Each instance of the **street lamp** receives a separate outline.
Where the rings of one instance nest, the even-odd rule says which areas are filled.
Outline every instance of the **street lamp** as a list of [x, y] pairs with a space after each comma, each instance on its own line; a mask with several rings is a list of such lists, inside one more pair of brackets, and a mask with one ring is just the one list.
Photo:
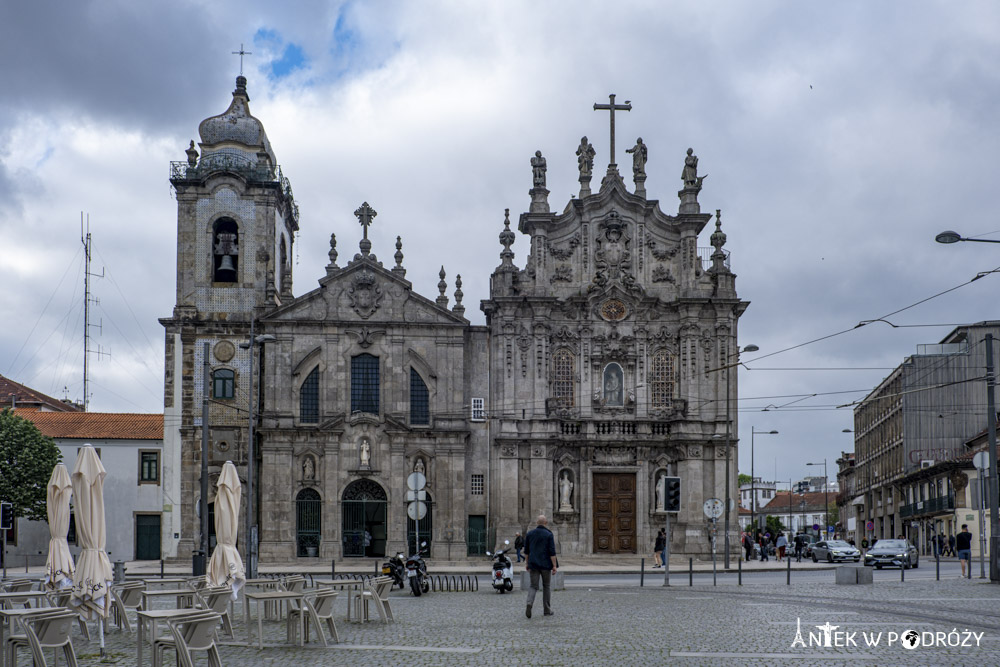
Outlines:
[[734, 364], [727, 364], [725, 368], [726, 372], [726, 413], [725, 476], [724, 545], [726, 555], [724, 569], [730, 569], [730, 507], [732, 503], [731, 492], [731, 451], [732, 431], [731, 402], [731, 387], [729, 371], [733, 366], [738, 366], [739, 355], [743, 352], [756, 352], [760, 348], [754, 344], [749, 344], [730, 355], [726, 362], [734, 358], [738, 361]]
[[806, 466], [823, 465], [824, 469], [824, 525], [823, 529], [824, 539], [829, 527], [829, 519], [828, 512], [829, 508], [828, 499], [828, 487], [827, 464], [827, 460], [825, 457], [822, 463], [807, 463]]
[[778, 430], [764, 431], [756, 431], [752, 426], [751, 433], [751, 493], [752, 497], [751, 516], [751, 530], [756, 531], [755, 517], [756, 505], [756, 493], [755, 484], [756, 480], [754, 470], [754, 436], [757, 434], [778, 434]]
[[261, 347], [266, 343], [275, 341], [276, 337], [270, 334], [254, 335], [254, 321], [252, 318], [249, 341], [239, 344], [240, 348], [250, 350], [249, 394], [248, 421], [247, 470], [246, 552], [247, 556], [246, 570], [247, 578], [253, 579], [257, 577], [257, 539], [256, 526], [254, 520], [254, 472], [255, 457], [254, 436], [254, 370], [257, 353], [257, 347]]
[[[988, 473], [990, 523], [990, 545], [989, 549], [990, 567], [990, 580], [994, 583], [1000, 583], [1000, 486], [998, 486], [996, 425], [997, 419], [995, 397], [995, 381], [993, 363], [993, 337], [990, 332], [984, 335], [986, 374], [989, 467]], [[936, 242], [949, 244], [961, 241], [1000, 243], [1000, 240], [967, 238], [960, 236], [957, 232], [946, 231], [936, 235]]]

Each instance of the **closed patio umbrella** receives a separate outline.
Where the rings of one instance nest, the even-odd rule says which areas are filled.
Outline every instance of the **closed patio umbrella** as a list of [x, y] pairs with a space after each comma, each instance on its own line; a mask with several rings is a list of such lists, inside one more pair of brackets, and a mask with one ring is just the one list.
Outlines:
[[208, 579], [211, 586], [232, 585], [232, 594], [234, 601], [245, 580], [244, 564], [236, 547], [236, 541], [239, 523], [239, 514], [242, 489], [235, 466], [228, 460], [224, 465], [218, 481], [215, 503], [215, 521], [217, 544], [212, 554], [208, 568]]
[[111, 565], [106, 552], [106, 529], [103, 487], [106, 471], [92, 446], [87, 444], [80, 451], [71, 477], [74, 496], [78, 539], [82, 550], [79, 556], [73, 581], [72, 604], [87, 612], [97, 614], [100, 620], [99, 629], [102, 654], [104, 649], [103, 619], [107, 618], [110, 607], [109, 587], [113, 576]]
[[67, 535], [70, 519], [70, 498], [72, 493], [70, 476], [64, 464], [56, 464], [47, 487], [47, 514], [50, 531], [50, 537], [44, 582], [46, 589], [55, 590], [72, 586], [75, 567], [67, 542]]

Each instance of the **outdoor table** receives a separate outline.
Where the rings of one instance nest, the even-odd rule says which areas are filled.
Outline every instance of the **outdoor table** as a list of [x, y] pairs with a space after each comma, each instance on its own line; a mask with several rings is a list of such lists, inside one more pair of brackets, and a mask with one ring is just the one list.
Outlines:
[[139, 579], [148, 586], [146, 587], [159, 585], [174, 586], [186, 585], [188, 581], [188, 577], [166, 577], [164, 578], [145, 578]]
[[14, 592], [0, 593], [0, 608], [7, 609], [13, 604], [22, 603], [28, 600], [47, 599], [47, 592], [43, 591], [23, 591], [21, 592]]
[[[10, 625], [12, 635], [13, 631], [14, 622], [28, 616], [34, 615], [39, 613], [58, 610], [59, 608], [44, 609], [40, 608], [26, 609], [0, 609], [0, 647], [5, 648], [5, 626]], [[3, 650], [0, 656], [0, 666], [7, 667], [8, 663], [6, 650]]]
[[[254, 579], [249, 579], [244, 582], [243, 590], [244, 594], [252, 587], [269, 591], [279, 590], [281, 586], [280, 580], [272, 578], [256, 578]], [[265, 617], [269, 620], [276, 616], [280, 618], [280, 614], [276, 612], [277, 603], [269, 603], [265, 605]], [[247, 604], [244, 597], [244, 606]]]
[[168, 620], [192, 613], [193, 609], [171, 609], [169, 610], [137, 610], [137, 622], [138, 626], [137, 637], [137, 660], [136, 665], [140, 667], [143, 663], [144, 628], [147, 621], [151, 628], [149, 642], [152, 645], [156, 641], [159, 623], [161, 621]]
[[[305, 593], [288, 591], [263, 591], [265, 592], [245, 593], [245, 615], [248, 637], [248, 645], [252, 645], [252, 628], [250, 606], [251, 601], [257, 601], [258, 633], [259, 649], [263, 649], [263, 615], [260, 609], [260, 603], [279, 602], [286, 601], [291, 602], [296, 601], [302, 606]], [[304, 631], [305, 613], [299, 613], [299, 645], [304, 645]]]
[[180, 607], [187, 603], [188, 607], [192, 607], [195, 593], [192, 589], [166, 589], [150, 591], [148, 590], [142, 592], [142, 609], [151, 609], [152, 600], [157, 597], [172, 597], [176, 598], [176, 606]]
[[[362, 589], [367, 586], [367, 581], [362, 579], [344, 579], [342, 580], [315, 580], [315, 585], [330, 588], [334, 588], [347, 589], [351, 587]], [[347, 599], [347, 620], [351, 621], [351, 596], [349, 594], [345, 596]]]

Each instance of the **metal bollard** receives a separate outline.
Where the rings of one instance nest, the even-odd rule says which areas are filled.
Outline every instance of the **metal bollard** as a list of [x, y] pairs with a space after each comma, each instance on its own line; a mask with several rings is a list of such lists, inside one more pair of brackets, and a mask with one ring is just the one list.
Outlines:
[[[787, 556], [787, 553], [786, 554], [787, 567], [786, 584], [790, 587], [791, 565], [791, 558]], [[787, 552], [787, 548], [786, 551]]]
[[901, 582], [905, 582], [905, 567], [901, 565], [900, 570], [901, 578]]
[[25, 555], [25, 573], [28, 574], [29, 570], [29, 562], [28, 557], [29, 556]]
[[336, 577], [336, 573], [335, 564], [336, 566], [335, 560], [331, 560], [331, 577], [332, 579]]
[[741, 586], [742, 584], [742, 564], [743, 560], [742, 555], [741, 556], [738, 560], [738, 585]]
[[162, 558], [160, 561], [160, 579], [164, 578], [164, 561]]
[[935, 548], [936, 571], [936, 580], [940, 582], [940, 555]]
[[689, 587], [693, 587], [693, 557], [689, 557]]
[[643, 587], [644, 583], [644, 565], [645, 559], [643, 558], [641, 559], [640, 578], [640, 587]]

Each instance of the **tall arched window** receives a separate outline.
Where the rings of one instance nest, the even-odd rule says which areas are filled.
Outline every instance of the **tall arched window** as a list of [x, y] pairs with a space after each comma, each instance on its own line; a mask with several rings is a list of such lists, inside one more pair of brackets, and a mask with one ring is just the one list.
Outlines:
[[319, 494], [315, 489], [307, 488], [299, 492], [296, 498], [296, 531], [297, 557], [317, 557], [321, 534], [321, 514], [322, 502]]
[[216, 369], [212, 374], [212, 397], [216, 399], [230, 399], [234, 398], [234, 382], [235, 374], [233, 370], [227, 369]]
[[552, 356], [552, 396], [560, 407], [566, 408], [575, 406], [575, 356], [569, 350], [561, 349]]
[[675, 377], [673, 356], [666, 350], [659, 350], [653, 354], [649, 373], [650, 385], [650, 395], [651, 407], [655, 409], [669, 408], [675, 395]]
[[319, 367], [312, 370], [301, 385], [299, 397], [300, 399], [300, 422], [305, 423], [318, 423], [319, 419]]
[[410, 421], [411, 425], [425, 425], [429, 424], [429, 396], [427, 387], [420, 375], [415, 369], [411, 368], [410, 379]]
[[235, 221], [229, 218], [221, 218], [213, 224], [212, 248], [213, 260], [213, 282], [238, 282], [239, 252], [239, 228]]
[[351, 412], [362, 412], [378, 414], [379, 410], [379, 358], [369, 354], [362, 354], [352, 358], [351, 365]]

